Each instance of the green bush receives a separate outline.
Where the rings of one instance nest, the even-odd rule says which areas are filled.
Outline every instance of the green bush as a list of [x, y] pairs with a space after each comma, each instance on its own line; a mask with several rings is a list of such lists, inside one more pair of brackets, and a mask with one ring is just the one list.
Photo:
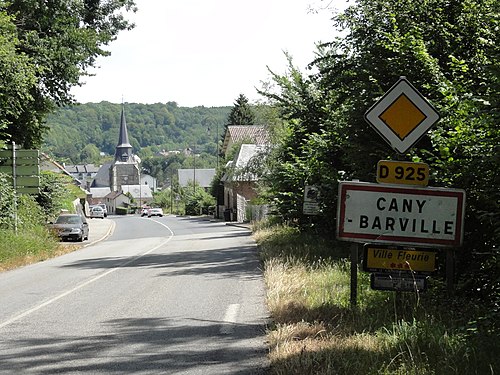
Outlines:
[[125, 207], [117, 207], [116, 210], [116, 214], [119, 215], [127, 215], [128, 213], [128, 209]]
[[14, 208], [14, 191], [11, 184], [8, 179], [8, 175], [0, 173], [0, 229], [4, 229], [13, 228]]
[[215, 198], [205, 191], [204, 189], [197, 186], [194, 192], [190, 189], [184, 190], [185, 204], [185, 211], [186, 215], [198, 215], [208, 212], [208, 207], [215, 205]]

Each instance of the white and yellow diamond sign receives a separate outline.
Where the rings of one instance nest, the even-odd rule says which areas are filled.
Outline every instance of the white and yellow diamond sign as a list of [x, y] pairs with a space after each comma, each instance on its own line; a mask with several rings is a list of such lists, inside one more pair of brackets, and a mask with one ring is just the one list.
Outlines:
[[432, 105], [407, 81], [405, 77], [401, 77], [396, 84], [387, 91], [384, 96], [371, 107], [365, 114], [365, 120], [376, 129], [376, 130], [391, 146], [395, 150], [400, 153], [404, 153], [414, 145], [439, 119], [439, 115]]

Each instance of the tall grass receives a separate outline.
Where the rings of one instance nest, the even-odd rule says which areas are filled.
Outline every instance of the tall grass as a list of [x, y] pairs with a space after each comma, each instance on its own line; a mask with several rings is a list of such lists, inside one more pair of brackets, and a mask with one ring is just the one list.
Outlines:
[[474, 319], [474, 309], [462, 308], [462, 312], [451, 308], [456, 302], [440, 299], [439, 288], [423, 294], [389, 292], [372, 290], [369, 285], [369, 274], [358, 271], [358, 307], [350, 308], [350, 263], [346, 260], [347, 250], [342, 244], [314, 235], [303, 234], [289, 227], [277, 226], [271, 228], [261, 227], [253, 233], [260, 247], [268, 293], [267, 301], [272, 317], [268, 333], [273, 374], [463, 374], [492, 374], [500, 372], [499, 345], [496, 335], [484, 335], [477, 331], [472, 335], [464, 328], [467, 321]]
[[24, 265], [47, 259], [55, 255], [59, 252], [59, 242], [49, 233], [47, 229], [42, 226], [37, 226], [27, 229], [20, 229], [17, 233], [10, 229], [6, 230], [0, 229], [0, 271], [4, 271]]
[[4, 221], [0, 227], [0, 271], [3, 271], [46, 259], [67, 251], [70, 248], [61, 248], [58, 241], [45, 225], [44, 216], [41, 209], [31, 197], [27, 196], [21, 196], [18, 200], [16, 225], [12, 219], [8, 222]]

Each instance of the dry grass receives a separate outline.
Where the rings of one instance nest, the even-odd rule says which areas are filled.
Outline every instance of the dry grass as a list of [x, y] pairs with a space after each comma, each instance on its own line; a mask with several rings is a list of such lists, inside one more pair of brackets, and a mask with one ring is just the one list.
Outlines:
[[65, 244], [60, 244], [52, 250], [42, 251], [35, 254], [19, 255], [11, 257], [1, 262], [0, 263], [0, 272], [11, 270], [28, 265], [36, 263], [43, 261], [66, 254], [78, 250], [82, 245], [74, 244], [69, 245]]
[[36, 230], [31, 231], [23, 231], [16, 234], [12, 231], [4, 230], [0, 230], [0, 272], [10, 270], [49, 259], [55, 257], [74, 251], [81, 248], [82, 244], [62, 243], [58, 242], [45, 228], [36, 228]]
[[[267, 303], [273, 320], [268, 329], [268, 339], [270, 346], [271, 374], [382, 374], [393, 375], [413, 374], [418, 375], [445, 374], [495, 374], [494, 370], [498, 365], [498, 358], [485, 350], [488, 345], [481, 339], [471, 343], [465, 334], [448, 320], [449, 308], [445, 306], [443, 311], [411, 293], [396, 297], [395, 293], [370, 290], [368, 274], [359, 272], [358, 307], [353, 309], [349, 305], [350, 285], [349, 264], [341, 257], [335, 257], [333, 246], [322, 240], [299, 234], [289, 228], [260, 228], [255, 233], [255, 237], [260, 246], [267, 288]], [[493, 338], [489, 338], [493, 348], [499, 349]]]

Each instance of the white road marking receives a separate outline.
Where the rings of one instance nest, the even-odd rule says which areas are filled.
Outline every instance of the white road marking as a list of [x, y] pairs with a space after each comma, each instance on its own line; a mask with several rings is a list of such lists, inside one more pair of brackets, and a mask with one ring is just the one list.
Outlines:
[[147, 255], [168, 243], [174, 236], [173, 231], [166, 225], [160, 222], [156, 222], [168, 229], [170, 233], [170, 237], [165, 241], [154, 247], [146, 252], [139, 255], [121, 264], [116, 267], [105, 272], [93, 278], [88, 280], [65, 292], [28, 310], [1, 323], [0, 324], [0, 329], [5, 327], [45, 307], [74, 292], [85, 287], [86, 286], [93, 283], [98, 280], [122, 268], [146, 255]]
[[225, 315], [223, 319], [223, 325], [220, 329], [220, 333], [223, 334], [232, 334], [234, 330], [234, 324], [237, 323], [237, 317], [239, 312], [240, 306], [240, 304], [232, 304], [230, 305], [229, 305], [226, 311]]

